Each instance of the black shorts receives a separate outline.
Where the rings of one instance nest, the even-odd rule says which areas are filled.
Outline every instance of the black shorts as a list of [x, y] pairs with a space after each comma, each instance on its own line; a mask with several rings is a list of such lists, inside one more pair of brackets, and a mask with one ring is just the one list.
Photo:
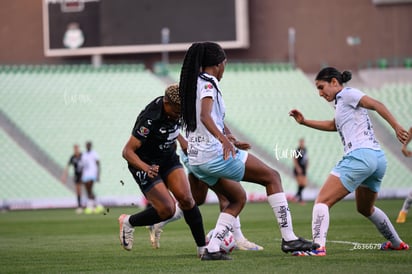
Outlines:
[[76, 172], [74, 175], [73, 180], [74, 178], [74, 182], [75, 184], [79, 184], [83, 181], [81, 181], [82, 174], [81, 172], [79, 173]]
[[146, 172], [135, 168], [129, 165], [128, 167], [135, 180], [139, 186], [143, 194], [147, 193], [152, 187], [159, 183], [167, 181], [167, 176], [174, 170], [178, 168], [183, 168], [178, 155], [174, 154], [174, 155], [167, 159], [162, 162], [159, 166], [159, 171], [158, 176], [152, 179], [148, 177]]
[[[306, 176], [306, 166], [301, 166], [302, 172], [303, 173], [298, 175], [301, 175]], [[294, 175], [295, 177], [298, 176], [297, 170], [294, 168]]]

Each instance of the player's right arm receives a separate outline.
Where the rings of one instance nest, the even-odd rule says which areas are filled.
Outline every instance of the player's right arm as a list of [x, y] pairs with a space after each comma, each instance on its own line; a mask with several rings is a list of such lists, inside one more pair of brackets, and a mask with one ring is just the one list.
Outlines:
[[305, 119], [303, 115], [299, 110], [294, 109], [289, 112], [289, 116], [292, 116], [296, 121], [298, 123], [305, 126], [320, 130], [327, 131], [336, 131], [336, 125], [334, 120], [327, 120], [323, 121], [313, 120], [309, 120]]
[[147, 173], [147, 174], [150, 178], [154, 178], [158, 175], [159, 167], [158, 165], [149, 165], [140, 159], [140, 157], [134, 152], [141, 147], [142, 143], [140, 140], [135, 137], [136, 136], [131, 135], [123, 150], [122, 155], [125, 160], [132, 166]]
[[70, 158], [68, 163], [64, 169], [62, 174], [61, 177], [61, 181], [65, 184], [67, 181], [68, 174], [69, 168], [72, 163], [72, 158]]

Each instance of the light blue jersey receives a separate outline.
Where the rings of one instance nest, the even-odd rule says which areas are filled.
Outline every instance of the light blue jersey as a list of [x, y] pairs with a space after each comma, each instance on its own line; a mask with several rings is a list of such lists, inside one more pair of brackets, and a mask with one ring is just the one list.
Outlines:
[[376, 139], [372, 125], [366, 109], [359, 106], [359, 102], [365, 94], [357, 89], [346, 87], [336, 95], [335, 114], [335, 122], [338, 133], [339, 132], [344, 148], [345, 155], [352, 151], [361, 148], [369, 148], [375, 150], [380, 150], [379, 142]]
[[[219, 140], [213, 136], [200, 120], [201, 100], [206, 97], [211, 97], [213, 100], [213, 106], [211, 116], [219, 130], [224, 134], [224, 126], [225, 106], [223, 98], [219, 90], [217, 90], [218, 86], [218, 82], [215, 77], [205, 73], [198, 77], [197, 86], [196, 111], [197, 127], [195, 131], [189, 133], [188, 140], [188, 156], [190, 165], [198, 165], [203, 164], [218, 157], [223, 157], [223, 151], [222, 146]], [[215, 85], [205, 79], [206, 78], [213, 81]]]
[[345, 154], [342, 159], [334, 168], [330, 174], [339, 177], [343, 185], [349, 192], [353, 192], [360, 186], [367, 187], [374, 192], [378, 192], [386, 170], [387, 163], [385, 155], [375, 137], [372, 125], [366, 109], [359, 106], [359, 102], [365, 94], [357, 89], [346, 87], [339, 92], [336, 96], [335, 110], [335, 123], [343, 144]]

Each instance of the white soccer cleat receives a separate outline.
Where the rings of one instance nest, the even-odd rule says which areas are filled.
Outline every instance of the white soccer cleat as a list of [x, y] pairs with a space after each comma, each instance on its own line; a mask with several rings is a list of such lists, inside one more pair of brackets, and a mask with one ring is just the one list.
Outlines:
[[119, 236], [120, 242], [122, 246], [125, 250], [129, 251], [132, 249], [133, 245], [134, 237], [133, 232], [134, 234], [134, 228], [129, 224], [127, 220], [130, 216], [131, 215], [122, 214], [118, 219], [119, 222], [120, 232]]
[[160, 236], [163, 231], [158, 225], [159, 224], [153, 224], [155, 225], [147, 226], [147, 227], [149, 231], [150, 239], [151, 244], [154, 249], [156, 249], [160, 248]]
[[253, 242], [250, 242], [248, 239], [244, 238], [244, 239], [237, 241], [236, 242], [236, 248], [240, 250], [246, 250], [255, 251], [259, 251], [265, 249], [261, 246], [260, 246]]

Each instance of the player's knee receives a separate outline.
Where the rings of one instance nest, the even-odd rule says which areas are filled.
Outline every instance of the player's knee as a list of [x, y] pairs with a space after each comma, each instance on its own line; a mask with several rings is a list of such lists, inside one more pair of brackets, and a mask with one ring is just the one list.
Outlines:
[[202, 195], [203, 196], [196, 195], [192, 198], [194, 198], [196, 205], [200, 206], [201, 205], [205, 203], [206, 197]]
[[277, 190], [277, 192], [281, 190], [282, 188], [280, 173], [273, 169], [270, 169], [269, 173], [268, 171], [268, 176], [266, 177], [266, 181], [265, 185], [272, 188]]
[[174, 214], [176, 209], [174, 204], [168, 204], [163, 206], [157, 210], [158, 215], [164, 220], [171, 218]]
[[191, 196], [186, 196], [188, 197], [185, 197], [178, 199], [179, 205], [182, 210], [188, 210], [192, 208], [195, 204], [195, 202]]

